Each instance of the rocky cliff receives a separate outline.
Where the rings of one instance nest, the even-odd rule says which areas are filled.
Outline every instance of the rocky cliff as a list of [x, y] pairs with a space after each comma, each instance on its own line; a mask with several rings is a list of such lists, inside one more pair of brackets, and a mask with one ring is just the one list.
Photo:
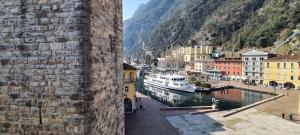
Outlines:
[[[152, 0], [147, 4], [142, 6], [131, 19], [125, 21], [125, 29], [124, 43], [126, 54], [140, 54], [142, 42], [150, 49], [154, 51], [155, 57], [158, 57], [164, 51], [172, 46], [187, 46], [193, 44], [210, 44], [216, 46], [220, 46], [229, 51], [237, 51], [244, 48], [251, 47], [262, 48], [272, 46], [274, 42], [283, 36], [287, 36], [300, 22], [300, 1], [296, 0], [211, 0], [168, 0], [164, 1], [156, 0]], [[282, 36], [282, 31], [290, 31], [283, 35]]]

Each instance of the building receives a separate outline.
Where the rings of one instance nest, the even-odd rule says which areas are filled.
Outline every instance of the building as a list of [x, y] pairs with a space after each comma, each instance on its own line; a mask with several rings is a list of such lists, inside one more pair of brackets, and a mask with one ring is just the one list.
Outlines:
[[224, 71], [226, 75], [227, 79], [239, 81], [242, 80], [242, 69], [243, 65], [242, 58], [238, 57], [232, 57], [234, 58], [230, 58], [218, 59], [214, 61], [214, 69], [221, 70], [219, 71]]
[[184, 57], [184, 62], [190, 62], [194, 61], [194, 54], [185, 54]]
[[0, 92], [0, 135], [15, 135], [19, 134], [28, 135], [124, 135], [124, 92], [123, 87], [124, 83], [122, 78], [123, 70], [122, 65], [123, 61], [122, 32], [122, 0], [76, 0], [1, 0], [0, 9]]
[[194, 62], [195, 68], [195, 70], [193, 71], [197, 72], [202, 73], [206, 71], [206, 70], [210, 70], [213, 69], [214, 65], [214, 61], [211, 59], [199, 59], [201, 60], [197, 60]]
[[213, 47], [212, 46], [198, 45], [200, 46], [195, 46], [194, 51], [195, 51], [194, 54], [194, 59], [197, 60], [201, 59], [205, 59], [209, 58], [213, 51]]
[[279, 86], [284, 87], [295, 88], [300, 89], [300, 56], [293, 56], [287, 55], [285, 56], [280, 56], [268, 59], [263, 61], [264, 67], [264, 79], [263, 83], [266, 85], [273, 86]]
[[157, 58], [158, 61], [157, 66], [160, 67], [166, 67], [167, 63], [166, 65], [166, 58]]
[[129, 64], [123, 63], [124, 77], [124, 90], [126, 94], [126, 98], [124, 100], [124, 108], [125, 112], [131, 112], [136, 110], [136, 85], [137, 69]]
[[243, 71], [242, 78], [244, 80], [248, 83], [262, 84], [263, 82], [263, 61], [271, 57], [271, 54], [267, 53], [269, 52], [265, 52], [254, 50], [247, 52], [242, 54], [243, 65], [242, 70]]
[[195, 71], [195, 64], [193, 63], [189, 63], [185, 65], [185, 69], [186, 73], [196, 72]]
[[219, 81], [220, 80], [224, 80], [225, 72], [223, 71], [218, 70], [214, 69], [212, 70], [206, 70], [203, 74], [207, 76], [207, 78], [211, 80], [215, 80]]

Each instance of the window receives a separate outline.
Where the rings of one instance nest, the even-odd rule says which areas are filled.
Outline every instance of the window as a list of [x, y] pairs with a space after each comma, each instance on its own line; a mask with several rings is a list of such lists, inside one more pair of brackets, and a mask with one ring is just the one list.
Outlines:
[[235, 72], [232, 73], [235, 75]]
[[255, 66], [255, 62], [253, 62], [254, 67]]
[[130, 91], [128, 90], [128, 86], [125, 86], [125, 92], [126, 92]]
[[240, 75], [238, 71], [237, 74], [238, 75]]
[[280, 63], [277, 63], [277, 69], [281, 68], [280, 67]]
[[268, 63], [267, 63], [267, 67], [268, 69], [270, 64]]
[[291, 69], [294, 69], [294, 63], [291, 63]]
[[248, 74], [249, 73], [245, 72], [245, 75], [248, 76]]
[[300, 76], [298, 76], [298, 80], [300, 80]]
[[292, 79], [290, 80], [294, 80], [294, 77], [293, 76], [289, 77]]
[[255, 59], [257, 58], [252, 58], [253, 61], [257, 60]]
[[286, 69], [286, 63], [284, 63], [284, 69]]

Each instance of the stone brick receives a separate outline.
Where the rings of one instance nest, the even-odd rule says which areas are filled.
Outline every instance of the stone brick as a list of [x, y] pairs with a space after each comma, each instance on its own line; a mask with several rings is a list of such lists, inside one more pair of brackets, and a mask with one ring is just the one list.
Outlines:
[[6, 135], [17, 134], [48, 135], [120, 135], [124, 134], [123, 92], [122, 67], [122, 27], [121, 0], [2, 0], [0, 3], [0, 35], [0, 134]]

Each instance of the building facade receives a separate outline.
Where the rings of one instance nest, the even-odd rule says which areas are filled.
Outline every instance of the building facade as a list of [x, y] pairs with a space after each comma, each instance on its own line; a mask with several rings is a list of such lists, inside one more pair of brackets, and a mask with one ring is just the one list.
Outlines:
[[300, 89], [300, 56], [293, 56], [288, 55], [284, 56], [280, 56], [268, 59], [263, 62], [264, 66], [264, 79], [263, 83], [266, 85], [271, 86], [276, 86], [292, 88]]
[[184, 62], [190, 62], [194, 61], [194, 54], [185, 54], [184, 57]]
[[195, 60], [204, 59], [208, 59], [212, 53], [213, 49], [213, 48], [214, 47], [210, 46], [198, 45], [200, 46], [195, 46], [194, 53], [194, 58]]
[[136, 110], [136, 85], [137, 69], [129, 64], [123, 63], [124, 77], [124, 90], [126, 94], [126, 98], [124, 100], [124, 108], [125, 112], [131, 112]]
[[214, 65], [214, 61], [211, 59], [200, 59], [202, 60], [197, 60], [194, 62], [195, 68], [195, 72], [203, 73], [207, 70], [209, 70], [213, 69]]
[[123, 69], [122, 65], [123, 61], [122, 48], [122, 0], [76, 0], [1, 0], [0, 9], [0, 106], [0, 135], [15, 135], [19, 134], [26, 135], [124, 135], [124, 111], [123, 100], [125, 94], [123, 88]]
[[263, 82], [263, 61], [267, 59], [271, 56], [268, 52], [264, 52], [255, 50], [253, 50], [242, 54], [243, 65], [242, 70], [243, 71], [242, 78], [244, 80], [248, 83], [262, 84]]
[[226, 75], [227, 79], [239, 81], [242, 80], [242, 71], [243, 65], [242, 58], [237, 57], [235, 58], [229, 58], [219, 59], [215, 60], [214, 65], [214, 69], [221, 70], [219, 71], [224, 71]]
[[186, 73], [195, 72], [195, 64], [194, 63], [190, 63], [185, 65], [185, 69]]

